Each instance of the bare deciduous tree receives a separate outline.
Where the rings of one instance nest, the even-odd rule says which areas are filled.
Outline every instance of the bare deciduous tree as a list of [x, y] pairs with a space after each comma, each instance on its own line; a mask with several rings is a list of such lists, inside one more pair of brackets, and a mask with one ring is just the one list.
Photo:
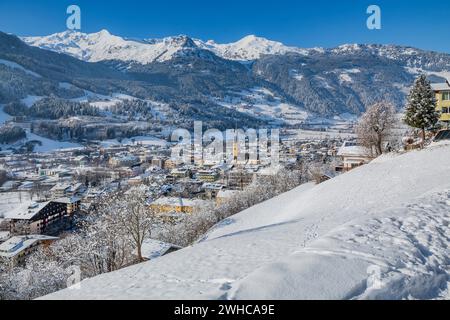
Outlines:
[[142, 252], [142, 245], [145, 239], [150, 239], [152, 227], [155, 221], [155, 213], [148, 205], [146, 192], [141, 188], [132, 188], [125, 192], [121, 192], [109, 197], [100, 205], [98, 214], [105, 219], [105, 223], [115, 230], [115, 232], [122, 234], [124, 239], [127, 239], [136, 250], [139, 261], [143, 261]]
[[110, 210], [110, 220], [118, 223], [118, 227], [122, 228], [136, 249], [138, 260], [143, 261], [144, 259], [142, 255], [142, 245], [145, 239], [150, 238], [152, 227], [155, 222], [156, 213], [150, 208], [147, 202], [147, 194], [142, 188], [133, 188], [121, 194], [119, 194], [110, 201], [108, 210]]
[[384, 152], [383, 143], [388, 142], [394, 123], [395, 125], [395, 107], [391, 104], [387, 102], [379, 102], [369, 107], [359, 121], [356, 130], [360, 143], [369, 149], [375, 151], [376, 155], [380, 155]]

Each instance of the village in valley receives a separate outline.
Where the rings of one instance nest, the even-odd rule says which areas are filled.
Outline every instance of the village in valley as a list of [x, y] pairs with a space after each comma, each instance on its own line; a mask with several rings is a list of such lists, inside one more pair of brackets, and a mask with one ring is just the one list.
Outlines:
[[[249, 34], [235, 42], [223, 43], [183, 35], [169, 36], [152, 26], [146, 36], [165, 35], [165, 38], [131, 38], [115, 35], [104, 29], [94, 33], [81, 33], [81, 8], [73, 4], [66, 9], [66, 31], [45, 36], [18, 30], [0, 31], [0, 300], [69, 299], [208, 299], [215, 300], [288, 299], [450, 299], [448, 245], [450, 186], [441, 175], [447, 170], [450, 151], [450, 54], [394, 44], [341, 44], [326, 41], [324, 47], [299, 48]], [[371, 4], [366, 27], [373, 34], [382, 29], [380, 6]], [[244, 20], [259, 16], [253, 6]], [[187, 8], [178, 18], [196, 15]], [[129, 28], [110, 25], [124, 34]], [[314, 26], [301, 27], [313, 35]], [[148, 8], [148, 4], [138, 3], [134, 8]]]
[[[190, 216], [203, 207], [227, 203], [244, 190], [257, 178], [272, 175], [285, 168], [298, 172], [299, 183], [306, 181], [311, 174], [306, 168], [310, 164], [318, 164], [324, 168], [321, 180], [329, 179], [341, 172], [371, 159], [368, 155], [347, 154], [344, 147], [339, 154], [342, 144], [349, 146], [354, 134], [342, 132], [302, 131], [303, 138], [290, 131], [286, 130], [280, 146], [280, 161], [276, 167], [247, 159], [238, 160], [238, 147], [233, 147], [234, 157], [229, 163], [202, 165], [173, 160], [171, 154], [172, 144], [159, 139], [147, 143], [138, 139], [128, 144], [115, 143], [105, 146], [91, 145], [81, 148], [56, 150], [46, 153], [0, 154], [2, 178], [0, 189], [0, 256], [14, 266], [25, 264], [26, 256], [40, 245], [47, 245], [71, 232], [76, 232], [76, 221], [89, 214], [104, 197], [122, 190], [142, 187], [147, 191], [149, 205], [163, 217], [176, 221], [177, 216]], [[146, 258], [155, 257], [159, 252], [149, 252]]]
[[[299, 138], [296, 130], [285, 130], [280, 149], [280, 164], [275, 168], [263, 164], [258, 160], [238, 159], [238, 145], [233, 145], [233, 158], [229, 163], [225, 162], [213, 165], [199, 165], [173, 160], [170, 153], [173, 145], [161, 139], [142, 141], [138, 139], [127, 144], [118, 143], [100, 147], [94, 144], [82, 148], [59, 150], [47, 153], [17, 154], [2, 153], [0, 160], [3, 174], [0, 197], [0, 220], [1, 240], [0, 255], [13, 266], [24, 264], [26, 256], [40, 245], [56, 241], [66, 233], [75, 231], [77, 227], [74, 221], [88, 214], [102, 198], [121, 190], [143, 186], [148, 192], [149, 207], [155, 209], [161, 216], [175, 220], [179, 216], [193, 215], [203, 207], [227, 203], [244, 190], [258, 177], [276, 174], [282, 167], [298, 171], [299, 182], [305, 182], [311, 174], [305, 167], [309, 164], [319, 164], [326, 169], [320, 177], [321, 181], [332, 178], [339, 171], [346, 170], [370, 159], [367, 155], [347, 154], [344, 147], [338, 155], [341, 146], [353, 137], [350, 124], [347, 130], [323, 131], [302, 131]], [[148, 251], [146, 260], [165, 253], [165, 249], [161, 252]], [[161, 248], [169, 248], [177, 245], [167, 244]], [[149, 243], [149, 249], [155, 244]]]
[[[105, 202], [112, 211], [115, 205], [107, 200], [111, 197], [123, 200], [124, 194], [142, 192], [144, 211], [151, 211], [151, 233], [143, 232], [138, 254], [132, 249], [135, 258], [127, 257], [126, 262], [108, 270], [110, 271], [168, 254], [185, 246], [221, 219], [308, 181], [322, 183], [367, 163], [385, 152], [403, 152], [421, 147], [421, 137], [407, 137], [408, 130], [394, 112], [389, 128], [391, 137], [384, 136], [380, 150], [370, 150], [360, 142], [365, 137], [358, 129], [358, 123], [351, 122], [341, 123], [339, 127], [316, 130], [281, 129], [278, 162], [275, 166], [256, 157], [252, 159], [247, 155], [248, 141], [234, 141], [229, 155], [217, 163], [209, 163], [203, 159], [193, 162], [194, 158], [174, 159], [172, 149], [177, 145], [164, 137], [149, 139], [130, 139], [127, 144], [118, 142], [106, 144], [89, 143], [81, 148], [62, 149], [39, 153], [0, 153], [0, 257], [3, 264], [12, 270], [26, 267], [28, 258], [38, 251], [42, 252], [83, 229], [83, 225], [90, 222], [90, 216], [103, 212]], [[436, 105], [444, 129], [449, 120], [450, 96], [450, 87], [448, 83], [431, 85], [437, 98]], [[259, 184], [277, 190], [245, 204], [243, 200], [248, 194], [266, 190], [254, 186]], [[206, 222], [197, 218], [207, 211], [222, 211], [225, 216]], [[182, 229], [188, 226], [197, 230], [185, 239], [177, 226]], [[438, 133], [439, 139], [450, 139], [448, 131], [444, 130]], [[428, 135], [438, 132], [437, 125]], [[229, 209], [235, 203], [241, 203], [237, 208]], [[281, 188], [282, 181], [288, 185]]]

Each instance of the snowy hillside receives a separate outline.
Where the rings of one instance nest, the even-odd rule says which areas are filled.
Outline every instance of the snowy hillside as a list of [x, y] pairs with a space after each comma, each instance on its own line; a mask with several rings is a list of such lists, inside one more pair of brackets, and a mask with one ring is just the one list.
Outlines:
[[148, 262], [81, 282], [81, 289], [66, 290], [44, 297], [48, 299], [289, 299], [303, 298], [336, 299], [384, 298], [388, 299], [419, 298], [423, 299], [450, 298], [448, 289], [449, 255], [450, 181], [448, 177], [450, 153], [450, 144], [433, 146], [423, 151], [416, 151], [401, 155], [388, 155], [320, 185], [307, 184], [266, 202], [246, 210], [224, 221], [213, 229], [201, 242], [187, 248]]

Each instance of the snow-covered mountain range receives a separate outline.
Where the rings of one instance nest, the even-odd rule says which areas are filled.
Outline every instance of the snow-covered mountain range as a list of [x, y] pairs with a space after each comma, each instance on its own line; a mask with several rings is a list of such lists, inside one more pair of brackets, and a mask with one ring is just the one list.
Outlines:
[[191, 49], [196, 48], [196, 44], [189, 38], [184, 36], [166, 38], [159, 40], [138, 41], [125, 39], [111, 34], [106, 29], [99, 32], [90, 34], [68, 31], [43, 37], [28, 37], [22, 38], [25, 42], [31, 45], [61, 53], [68, 54], [78, 59], [91, 62], [95, 62], [107, 60], [133, 61], [145, 64], [157, 61], [165, 61], [174, 57], [178, 52]]
[[286, 46], [282, 43], [251, 35], [245, 37], [236, 42], [227, 44], [219, 44], [211, 40], [205, 42], [198, 39], [192, 39], [183, 35], [158, 39], [150, 39], [138, 40], [128, 39], [113, 35], [106, 30], [90, 34], [73, 31], [67, 31], [41, 37], [22, 37], [24, 41], [30, 45], [54, 51], [71, 55], [79, 59], [91, 62], [110, 60], [132, 61], [145, 64], [157, 61], [160, 62], [169, 60], [187, 50], [202, 49], [211, 51], [220, 57], [231, 60], [246, 61], [259, 59], [263, 55], [284, 54], [290, 52], [307, 54], [312, 50], [320, 51], [323, 49], [304, 49]]
[[137, 62], [143, 64], [166, 61], [190, 51], [198, 49], [208, 50], [220, 57], [228, 60], [245, 61], [259, 60], [263, 55], [284, 55], [288, 53], [295, 53], [306, 56], [325, 54], [337, 56], [354, 55], [372, 55], [398, 61], [402, 61], [412, 68], [416, 67], [429, 69], [445, 67], [450, 69], [447, 54], [432, 53], [438, 57], [427, 62], [423, 57], [424, 51], [416, 48], [393, 45], [374, 45], [346, 44], [333, 48], [302, 48], [287, 46], [282, 43], [253, 35], [249, 35], [235, 42], [226, 44], [220, 44], [212, 40], [205, 41], [191, 38], [185, 35], [176, 36], [159, 39], [145, 39], [139, 40], [126, 38], [114, 35], [105, 30], [89, 34], [70, 30], [46, 36], [32, 37], [21, 37], [23, 41], [32, 46], [67, 54], [84, 61], [95, 62], [109, 60], [118, 60], [128, 62]]
[[[300, 124], [306, 119], [332, 118], [347, 114], [358, 116], [371, 104], [381, 101], [390, 101], [400, 109], [405, 105], [406, 95], [417, 74], [424, 72], [430, 75], [430, 81], [441, 82], [450, 77], [450, 55], [405, 46], [370, 44], [347, 44], [334, 48], [302, 48], [290, 47], [278, 42], [254, 36], [248, 36], [234, 43], [223, 44], [195, 39], [185, 36], [138, 40], [119, 37], [104, 30], [91, 34], [69, 31], [42, 37], [26, 37], [20, 38], [0, 33], [0, 59], [7, 61], [0, 68], [0, 80], [5, 79], [0, 90], [1, 103], [5, 104], [31, 96], [43, 96], [54, 95], [61, 98], [78, 98], [79, 92], [62, 92], [59, 82], [72, 84], [80, 93], [84, 90], [108, 96], [118, 93], [142, 99], [167, 103], [174, 107], [174, 112], [190, 120], [194, 117], [205, 121], [229, 119], [246, 117], [246, 125], [262, 125], [251, 121], [262, 120], [271, 123]], [[42, 76], [38, 81], [48, 83], [40, 86], [29, 74], [22, 74], [18, 68], [4, 68], [17, 65]], [[22, 82], [10, 82], [12, 72]]]

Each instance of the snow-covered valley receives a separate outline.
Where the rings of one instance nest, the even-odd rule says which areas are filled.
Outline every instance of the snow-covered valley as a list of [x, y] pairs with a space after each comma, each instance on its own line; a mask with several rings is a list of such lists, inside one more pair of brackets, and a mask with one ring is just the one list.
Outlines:
[[448, 299], [450, 192], [449, 168], [450, 144], [436, 144], [422, 151], [386, 155], [364, 166], [319, 185], [307, 184], [244, 211], [223, 221], [215, 227], [199, 242], [189, 247], [154, 260], [83, 281], [80, 288], [67, 289], [43, 298], [46, 299], [300, 299]]

